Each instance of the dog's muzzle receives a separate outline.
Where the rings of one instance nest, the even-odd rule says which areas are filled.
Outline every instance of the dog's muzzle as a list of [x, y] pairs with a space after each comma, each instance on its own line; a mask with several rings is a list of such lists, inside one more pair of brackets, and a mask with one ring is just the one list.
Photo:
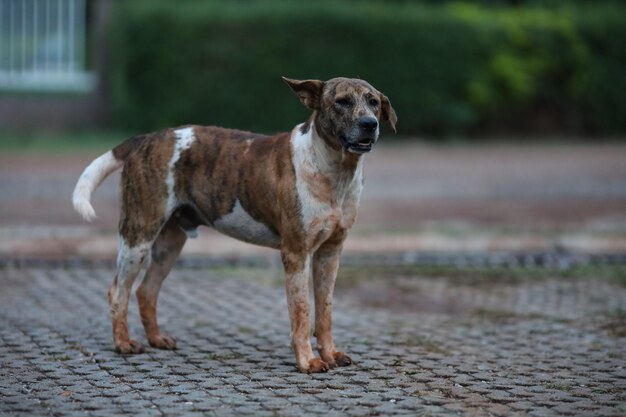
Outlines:
[[350, 143], [342, 137], [342, 142], [344, 149], [350, 152], [360, 154], [367, 153], [371, 151], [376, 140], [372, 138], [364, 138], [354, 143]]
[[371, 151], [378, 138], [379, 128], [378, 121], [375, 117], [367, 116], [359, 119], [354, 127], [350, 131], [348, 135], [341, 135], [340, 138], [343, 146], [347, 151], [358, 154], [367, 153]]

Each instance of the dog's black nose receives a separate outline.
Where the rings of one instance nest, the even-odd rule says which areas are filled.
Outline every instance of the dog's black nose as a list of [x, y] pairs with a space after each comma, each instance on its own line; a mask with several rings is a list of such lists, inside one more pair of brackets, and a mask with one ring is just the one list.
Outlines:
[[378, 122], [376, 118], [374, 117], [369, 116], [367, 117], [363, 117], [359, 119], [358, 124], [362, 129], [371, 131], [375, 130], [378, 126]]

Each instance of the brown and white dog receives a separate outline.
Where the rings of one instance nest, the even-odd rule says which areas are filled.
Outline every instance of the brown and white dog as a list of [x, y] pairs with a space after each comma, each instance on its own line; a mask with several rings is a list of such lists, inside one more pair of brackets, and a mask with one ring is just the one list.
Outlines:
[[[176, 344], [172, 338], [160, 332], [156, 316], [157, 299], [161, 285], [175, 262], [188, 236], [194, 236], [199, 225], [210, 226], [230, 236], [251, 243], [279, 249], [284, 266], [292, 342], [298, 369], [302, 372], [323, 372], [333, 367], [352, 364], [349, 356], [335, 348], [331, 332], [333, 291], [343, 242], [355, 220], [362, 187], [363, 154], [368, 153], [379, 137], [379, 122], [389, 122], [394, 130], [397, 118], [388, 98], [365, 81], [358, 79], [336, 78], [324, 82], [317, 80], [294, 80], [283, 78], [305, 106], [314, 111], [309, 120], [288, 132], [270, 136], [215, 127], [187, 126], [134, 137], [94, 160], [82, 173], [73, 194], [73, 207], [88, 221], [96, 216], [90, 202], [91, 194], [108, 175], [122, 167], [122, 207], [119, 225], [119, 249], [116, 274], [108, 294], [116, 350], [121, 353], [140, 353], [142, 345], [128, 336], [127, 311], [132, 285], [147, 258], [147, 272], [136, 292], [142, 321], [151, 347], [175, 350]], [[315, 307], [315, 334], [320, 358], [315, 357], [310, 342], [310, 315], [308, 282], [311, 271], [313, 276]]]

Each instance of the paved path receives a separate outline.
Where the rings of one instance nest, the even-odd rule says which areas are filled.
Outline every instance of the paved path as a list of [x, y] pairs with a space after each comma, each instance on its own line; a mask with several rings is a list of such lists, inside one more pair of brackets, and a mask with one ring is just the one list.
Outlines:
[[[149, 350], [143, 355], [123, 356], [113, 353], [105, 294], [113, 273], [106, 269], [4, 269], [0, 269], [0, 415], [5, 416], [184, 416], [208, 415], [295, 416], [451, 415], [618, 416], [626, 415], [626, 287], [615, 278], [560, 277], [521, 278], [509, 274], [493, 280], [469, 273], [437, 278], [380, 269], [344, 271], [336, 302], [335, 332], [337, 345], [351, 354], [356, 365], [316, 376], [296, 373], [290, 348], [286, 305], [278, 270], [246, 269], [199, 270], [177, 269], [164, 285], [159, 312], [162, 328], [178, 340], [178, 351]], [[130, 317], [131, 334], [146, 343], [132, 299]]]

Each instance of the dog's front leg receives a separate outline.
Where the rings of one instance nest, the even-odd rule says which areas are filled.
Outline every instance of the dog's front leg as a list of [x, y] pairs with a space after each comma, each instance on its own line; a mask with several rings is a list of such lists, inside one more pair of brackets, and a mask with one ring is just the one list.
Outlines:
[[331, 368], [337, 366], [349, 366], [352, 362], [350, 357], [344, 353], [336, 350], [332, 335], [332, 318], [333, 292], [345, 234], [341, 234], [330, 239], [322, 245], [320, 247], [313, 256], [313, 277], [315, 301], [315, 334], [317, 341], [317, 348], [323, 361], [325, 361]]
[[291, 340], [292, 348], [295, 354], [297, 367], [302, 372], [307, 373], [326, 372], [329, 368], [328, 364], [316, 357], [313, 353], [310, 341], [310, 313], [308, 285], [310, 266], [310, 257], [308, 253], [299, 253], [282, 250], [281, 255], [285, 271], [287, 299], [291, 325]]

